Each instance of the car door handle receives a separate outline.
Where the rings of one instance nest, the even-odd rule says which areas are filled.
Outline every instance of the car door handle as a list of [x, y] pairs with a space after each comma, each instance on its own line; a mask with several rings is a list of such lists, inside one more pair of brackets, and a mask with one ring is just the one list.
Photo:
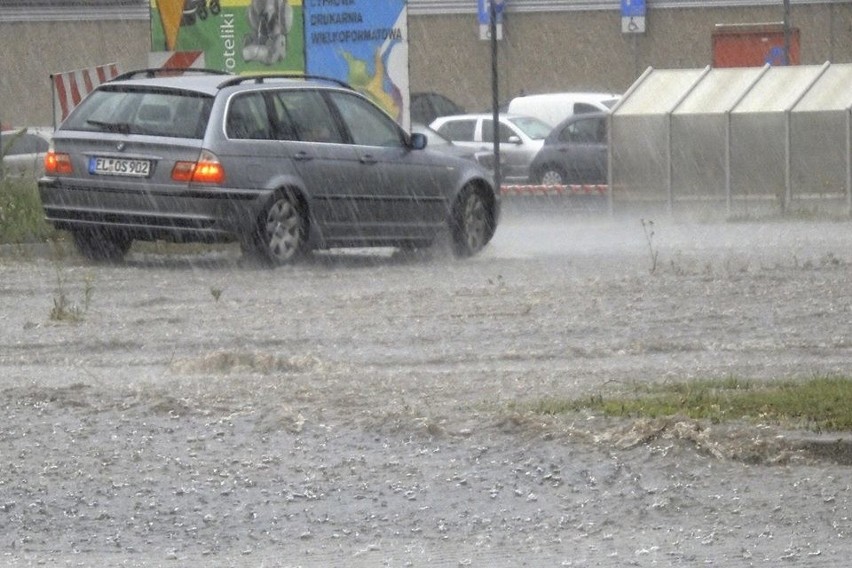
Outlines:
[[378, 160], [371, 154], [365, 154], [359, 157], [360, 161], [360, 162], [364, 164], [371, 165], [377, 163]]
[[314, 159], [313, 155], [312, 155], [307, 152], [303, 151], [299, 151], [294, 155], [294, 159], [298, 161], [308, 161]]

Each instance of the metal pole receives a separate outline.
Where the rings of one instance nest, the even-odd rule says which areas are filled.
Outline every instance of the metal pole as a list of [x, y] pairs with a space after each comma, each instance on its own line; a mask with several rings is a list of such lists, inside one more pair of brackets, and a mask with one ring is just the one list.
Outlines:
[[[614, 211], [613, 186], [613, 141], [614, 137], [613, 132], [613, 113], [616, 111], [613, 108], [607, 117], [607, 202], [609, 215], [613, 217]], [[616, 105], [616, 108], [620, 104], [620, 100]]]
[[53, 128], [55, 132], [57, 126], [56, 103], [56, 82], [53, 74], [50, 74], [51, 92], [51, 104], [53, 123]]
[[846, 196], [847, 214], [852, 216], [852, 154], [849, 153], [852, 152], [852, 108], [847, 108], [846, 117], [846, 172], [847, 176], [846, 185]]
[[784, 168], [785, 184], [785, 189], [781, 205], [782, 209], [782, 214], [786, 215], [791, 208], [792, 198], [792, 181], [791, 177], [792, 171], [791, 165], [792, 155], [791, 149], [792, 141], [792, 130], [791, 125], [792, 113], [790, 109], [785, 110], [785, 152], [784, 156], [785, 162]]
[[792, 62], [790, 57], [791, 41], [790, 18], [790, 0], [783, 0], [784, 14], [783, 26], [784, 34], [784, 65], [790, 65]]
[[499, 112], [499, 92], [498, 67], [497, 63], [498, 53], [497, 30], [497, 17], [495, 4], [495, 0], [489, 0], [489, 24], [491, 56], [491, 78], [492, 100], [493, 138], [494, 170], [494, 179], [498, 193], [502, 187], [501, 166], [500, 161]]
[[732, 158], [732, 152], [731, 148], [732, 138], [731, 134], [732, 126], [732, 107], [725, 111], [726, 120], [725, 137], [725, 198], [726, 216], [730, 218], [732, 211]]
[[672, 110], [667, 113], [666, 143], [667, 142], [666, 168], [667, 186], [667, 211], [671, 216], [674, 211], [673, 166], [672, 131]]

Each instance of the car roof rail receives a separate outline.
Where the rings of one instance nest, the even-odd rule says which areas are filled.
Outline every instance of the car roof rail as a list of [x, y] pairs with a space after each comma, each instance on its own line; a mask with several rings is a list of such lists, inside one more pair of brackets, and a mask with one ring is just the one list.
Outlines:
[[109, 81], [115, 81], [142, 78], [153, 78], [161, 76], [169, 76], [191, 74], [218, 75], [231, 75], [231, 73], [215, 69], [199, 68], [144, 68], [130, 71], [120, 74]]
[[264, 79], [293, 79], [314, 80], [330, 82], [336, 84], [349, 90], [355, 90], [351, 85], [344, 81], [328, 76], [299, 73], [264, 73], [260, 74], [241, 75], [230, 78], [219, 84], [219, 89], [231, 86], [238, 85], [244, 82], [253, 81], [257, 83], [264, 83]]

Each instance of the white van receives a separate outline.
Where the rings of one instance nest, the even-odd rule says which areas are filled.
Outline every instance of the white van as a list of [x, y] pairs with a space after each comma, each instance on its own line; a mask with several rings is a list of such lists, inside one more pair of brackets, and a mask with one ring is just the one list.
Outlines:
[[552, 126], [555, 126], [572, 115], [587, 112], [597, 112], [611, 110], [620, 98], [619, 94], [595, 92], [561, 92], [520, 96], [511, 100], [508, 106], [507, 112], [514, 114], [536, 117]]

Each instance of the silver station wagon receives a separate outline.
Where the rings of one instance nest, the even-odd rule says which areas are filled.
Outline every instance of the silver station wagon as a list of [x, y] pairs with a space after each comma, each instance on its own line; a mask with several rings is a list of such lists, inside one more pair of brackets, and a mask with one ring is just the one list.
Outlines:
[[239, 76], [200, 71], [178, 75], [160, 69], [129, 72], [97, 88], [78, 106], [54, 134], [39, 187], [46, 218], [58, 229], [69, 231], [80, 253], [93, 260], [120, 260], [135, 240], [239, 241], [243, 251], [276, 266], [290, 263], [314, 248], [386, 246], [412, 248], [431, 246], [441, 235], [448, 235], [454, 251], [460, 258], [478, 253], [493, 236], [499, 216], [499, 196], [490, 173], [472, 161], [428, 150], [423, 134], [408, 134], [383, 110], [343, 83], [323, 78], [286, 75]]

